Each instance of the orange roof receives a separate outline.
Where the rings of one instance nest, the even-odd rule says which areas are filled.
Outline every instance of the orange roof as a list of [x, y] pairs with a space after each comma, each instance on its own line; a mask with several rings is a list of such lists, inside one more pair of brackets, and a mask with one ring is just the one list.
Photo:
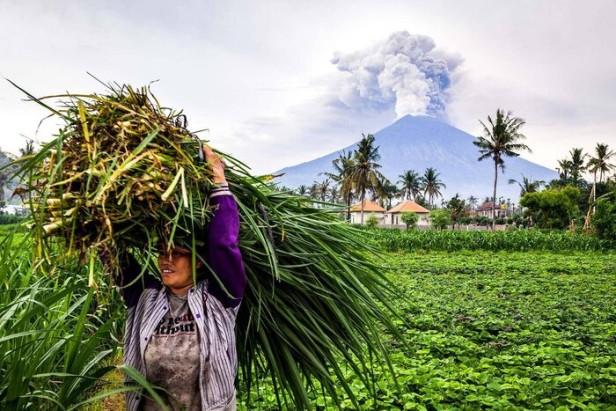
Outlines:
[[[386, 210], [375, 202], [365, 199], [364, 201], [363, 199], [364, 207], [364, 212], [385, 212]], [[350, 212], [360, 212], [361, 210], [361, 203], [357, 203], [353, 205], [352, 205], [350, 209]]]
[[387, 213], [399, 213], [406, 212], [425, 213], [429, 213], [429, 210], [428, 210], [415, 202], [410, 200], [407, 200], [403, 202], [390, 209]]

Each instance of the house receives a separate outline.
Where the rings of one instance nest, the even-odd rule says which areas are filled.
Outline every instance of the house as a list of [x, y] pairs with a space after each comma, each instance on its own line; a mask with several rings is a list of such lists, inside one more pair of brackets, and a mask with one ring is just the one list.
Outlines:
[[[476, 215], [486, 217], [492, 218], [494, 206], [494, 202], [490, 201], [485, 201], [476, 209]], [[496, 206], [496, 218], [503, 218], [508, 216], [508, 207], [506, 203]]]
[[[383, 224], [385, 214], [386, 210], [375, 202], [370, 200], [363, 200], [364, 206], [364, 225], [371, 215], [375, 215], [379, 223], [379, 224]], [[350, 215], [352, 224], [361, 224], [361, 203], [356, 203], [350, 207]]]
[[401, 218], [401, 214], [405, 212], [411, 212], [416, 213], [419, 218], [417, 224], [419, 226], [426, 226], [430, 225], [429, 216], [430, 211], [415, 202], [410, 200], [406, 200], [387, 211], [386, 218], [386, 224], [391, 225], [405, 225]]

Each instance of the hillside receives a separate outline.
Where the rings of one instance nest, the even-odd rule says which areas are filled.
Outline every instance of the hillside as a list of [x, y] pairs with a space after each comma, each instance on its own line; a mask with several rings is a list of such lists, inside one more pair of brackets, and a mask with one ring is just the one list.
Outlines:
[[[446, 199], [459, 192], [465, 198], [471, 195], [481, 198], [491, 196], [493, 181], [493, 163], [489, 161], [478, 162], [478, 149], [472, 144], [474, 136], [432, 117], [407, 115], [375, 134], [375, 142], [379, 149], [383, 174], [393, 182], [398, 182], [398, 176], [408, 169], [413, 169], [422, 174], [427, 167], [436, 167], [442, 180], [447, 186], [443, 193]], [[519, 186], [507, 184], [509, 178], [520, 180], [522, 174], [530, 178], [548, 181], [557, 177], [557, 172], [519, 157], [506, 159], [504, 174], [499, 172], [499, 179], [497, 196], [511, 199], [516, 202], [519, 196]], [[285, 173], [279, 180], [280, 184], [291, 187], [296, 187], [302, 184], [309, 185], [315, 180], [320, 180], [324, 178], [320, 173], [332, 170], [332, 161], [344, 150], [354, 150], [355, 144], [319, 158], [293, 166], [281, 169], [277, 173]]]

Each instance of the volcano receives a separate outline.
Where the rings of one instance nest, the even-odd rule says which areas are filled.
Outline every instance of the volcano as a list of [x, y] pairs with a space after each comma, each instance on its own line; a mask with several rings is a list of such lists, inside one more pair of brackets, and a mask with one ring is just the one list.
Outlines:
[[[473, 143], [475, 137], [442, 121], [430, 116], [416, 116], [406, 115], [387, 127], [375, 133], [375, 145], [379, 147], [381, 171], [391, 182], [397, 183], [400, 174], [407, 170], [412, 169], [422, 175], [426, 168], [433, 167], [440, 173], [440, 178], [446, 185], [446, 189], [442, 190], [444, 198], [448, 199], [457, 193], [466, 198], [472, 195], [481, 199], [492, 196], [494, 165], [492, 160], [478, 161], [479, 153], [478, 149]], [[507, 184], [510, 178], [520, 181], [523, 175], [533, 180], [543, 180], [547, 182], [558, 177], [555, 171], [520, 157], [506, 157], [505, 162], [505, 173], [499, 170], [497, 196], [514, 201], [519, 200], [520, 188], [516, 185]], [[296, 165], [281, 169], [276, 173], [285, 173], [278, 180], [279, 184], [293, 188], [303, 185], [308, 185], [326, 178], [320, 173], [333, 171], [332, 161], [344, 151], [353, 151], [356, 147], [356, 143], [324, 156]]]

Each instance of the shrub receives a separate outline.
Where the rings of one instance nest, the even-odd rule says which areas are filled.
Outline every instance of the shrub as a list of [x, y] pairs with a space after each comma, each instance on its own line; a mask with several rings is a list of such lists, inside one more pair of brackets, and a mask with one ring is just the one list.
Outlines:
[[578, 188], [571, 186], [549, 189], [539, 192], [526, 193], [520, 200], [520, 205], [527, 208], [527, 212], [539, 228], [553, 228], [562, 229], [568, 227], [571, 221], [577, 217], [580, 213], [578, 203], [581, 197], [581, 192]]
[[367, 218], [366, 222], [366, 226], [369, 228], [374, 228], [378, 225], [378, 221], [377, 217], [373, 214], [372, 214]]
[[401, 219], [406, 225], [407, 230], [410, 228], [414, 228], [418, 222], [419, 218], [417, 214], [413, 212], [403, 212], [401, 215]]
[[616, 242], [616, 191], [608, 195], [599, 199], [596, 204], [595, 214], [592, 219], [592, 223], [598, 237], [605, 240]]
[[451, 215], [449, 211], [445, 209], [432, 210], [430, 214], [431, 224], [433, 228], [441, 230], [447, 228], [448, 225], [451, 224]]

